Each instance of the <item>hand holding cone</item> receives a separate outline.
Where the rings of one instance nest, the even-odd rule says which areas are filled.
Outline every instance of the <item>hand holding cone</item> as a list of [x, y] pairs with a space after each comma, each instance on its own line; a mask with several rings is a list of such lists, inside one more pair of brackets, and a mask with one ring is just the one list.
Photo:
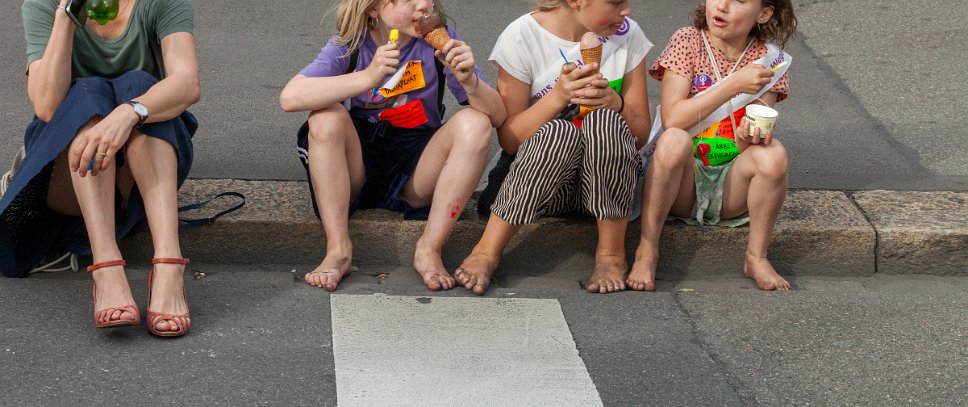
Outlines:
[[[603, 46], [598, 35], [592, 32], [586, 32], [582, 37], [580, 41], [580, 50], [582, 58], [582, 63], [586, 66], [592, 64], [600, 64]], [[581, 120], [586, 115], [593, 110], [592, 108], [582, 105], [576, 118]], [[592, 70], [588, 70], [586, 75], [594, 75], [599, 73], [599, 68]]]

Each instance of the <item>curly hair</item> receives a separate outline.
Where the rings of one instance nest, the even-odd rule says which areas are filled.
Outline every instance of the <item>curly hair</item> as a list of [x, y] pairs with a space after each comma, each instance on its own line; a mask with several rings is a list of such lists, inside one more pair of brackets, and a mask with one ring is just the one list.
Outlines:
[[[792, 0], [761, 0], [764, 7], [773, 7], [774, 11], [773, 15], [769, 21], [763, 24], [758, 24], [753, 27], [751, 34], [756, 38], [765, 41], [774, 42], [784, 46], [788, 40], [795, 36], [797, 27], [797, 19], [794, 13]], [[703, 30], [708, 29], [706, 14], [706, 0], [700, 0], [699, 4], [695, 10], [693, 24], [698, 29]]]

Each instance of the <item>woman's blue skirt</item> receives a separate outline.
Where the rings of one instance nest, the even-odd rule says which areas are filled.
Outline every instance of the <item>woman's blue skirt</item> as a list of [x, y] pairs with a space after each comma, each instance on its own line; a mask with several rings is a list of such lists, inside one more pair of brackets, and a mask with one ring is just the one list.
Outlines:
[[[134, 70], [113, 79], [94, 77], [76, 79], [49, 123], [34, 118], [25, 131], [24, 142], [26, 153], [21, 166], [0, 202], [0, 274], [9, 277], [23, 277], [56, 246], [79, 255], [87, 255], [91, 253], [88, 237], [82, 218], [58, 214], [45, 207], [53, 162], [70, 144], [79, 129], [95, 116], [105, 117], [118, 106], [142, 95], [159, 80], [146, 72]], [[190, 113], [184, 112], [177, 118], [163, 122], [142, 125], [139, 130], [144, 134], [167, 141], [174, 147], [178, 163], [177, 177], [179, 188], [188, 175], [193, 157], [192, 137], [197, 129], [197, 121]], [[124, 209], [120, 204], [120, 195], [116, 201], [116, 238], [121, 239], [145, 228], [146, 222], [143, 200], [135, 185]]]

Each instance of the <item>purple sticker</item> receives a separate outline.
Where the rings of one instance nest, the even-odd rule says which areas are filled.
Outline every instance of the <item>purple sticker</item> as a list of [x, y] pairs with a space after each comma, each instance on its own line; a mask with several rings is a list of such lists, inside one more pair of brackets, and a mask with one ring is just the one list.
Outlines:
[[704, 91], [710, 87], [712, 83], [711, 76], [704, 74], [699, 74], [694, 80], [694, 87], [700, 92]]
[[622, 24], [616, 32], [615, 35], [622, 36], [628, 33], [630, 29], [630, 24], [628, 18], [625, 18]]
[[379, 88], [374, 88], [368, 91], [368, 97], [370, 98], [370, 102], [372, 103], [376, 103], [383, 102], [385, 99], [381, 93], [380, 94]]

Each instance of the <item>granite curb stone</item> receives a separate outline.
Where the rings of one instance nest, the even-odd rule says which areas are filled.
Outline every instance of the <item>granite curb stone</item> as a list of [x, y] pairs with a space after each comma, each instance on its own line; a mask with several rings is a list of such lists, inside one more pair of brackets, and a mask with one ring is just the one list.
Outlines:
[[[195, 261], [224, 264], [318, 264], [324, 255], [325, 242], [320, 222], [312, 212], [307, 183], [298, 181], [255, 181], [228, 179], [189, 179], [179, 193], [179, 204], [194, 203], [225, 191], [239, 191], [247, 197], [247, 205], [212, 224], [184, 231], [181, 240], [184, 254]], [[789, 275], [869, 275], [875, 272], [876, 233], [847, 194], [839, 191], [790, 190], [774, 233], [770, 256], [779, 271]], [[543, 218], [534, 224], [524, 226], [510, 243], [503, 259], [499, 279], [510, 275], [518, 278], [539, 277], [579, 281], [587, 278], [593, 268], [596, 233], [595, 221], [582, 217]], [[738, 273], [741, 268], [749, 228], [696, 227], [669, 221], [663, 232], [659, 275], [679, 276], [693, 274]], [[410, 266], [415, 242], [422, 232], [425, 222], [403, 220], [400, 214], [383, 210], [357, 211], [350, 221], [351, 236], [355, 243], [354, 263], [359, 267]], [[474, 203], [468, 205], [444, 249], [444, 263], [449, 268], [457, 267], [482, 234], [486, 221], [476, 213]], [[131, 262], [146, 262], [151, 256], [149, 233], [141, 233], [124, 241], [122, 250]], [[236, 198], [228, 198], [186, 215], [192, 217], [208, 216], [232, 205]], [[630, 222], [626, 246], [630, 262], [638, 243], [639, 222]]]
[[877, 259], [879, 272], [893, 274], [924, 274], [954, 276], [968, 276], [968, 192], [920, 192], [879, 190], [853, 193], [853, 198], [869, 219], [878, 234]]

